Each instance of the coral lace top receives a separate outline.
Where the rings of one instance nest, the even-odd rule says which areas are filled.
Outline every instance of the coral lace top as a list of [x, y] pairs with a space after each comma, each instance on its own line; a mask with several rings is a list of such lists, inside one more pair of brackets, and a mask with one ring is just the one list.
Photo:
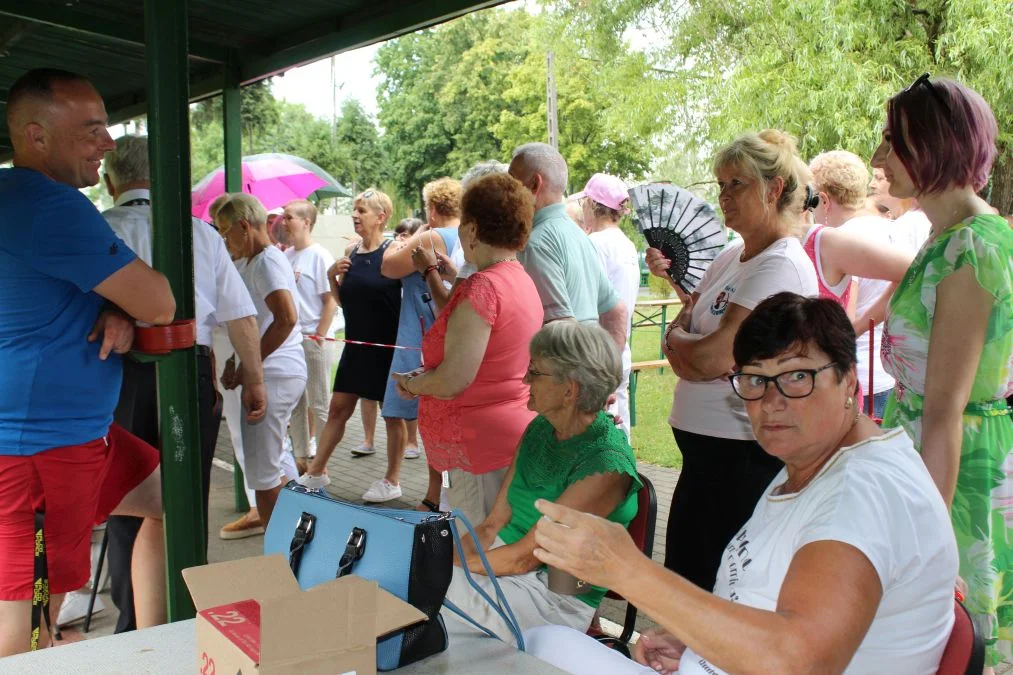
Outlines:
[[448, 303], [424, 338], [422, 344], [424, 363], [428, 370], [438, 366], [445, 358], [444, 348], [449, 318], [461, 303], [467, 301], [492, 329], [482, 362], [474, 380], [468, 388], [452, 400], [440, 400], [425, 395], [419, 398], [419, 424], [429, 464], [438, 471], [459, 469], [478, 474], [496, 470], [511, 465], [524, 430], [536, 415], [526, 407], [529, 395], [528, 386], [522, 381], [529, 363], [529, 341], [542, 326], [542, 305], [535, 286], [518, 261], [504, 261], [474, 274], [459, 285]]

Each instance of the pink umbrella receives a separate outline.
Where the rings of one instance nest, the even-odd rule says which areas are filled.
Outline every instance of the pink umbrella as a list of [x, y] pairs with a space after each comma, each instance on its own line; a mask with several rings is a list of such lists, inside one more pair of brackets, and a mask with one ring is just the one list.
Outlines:
[[[350, 193], [321, 168], [304, 159], [275, 154], [244, 156], [242, 166], [242, 191], [256, 196], [268, 210], [280, 207], [295, 199], [304, 199], [314, 193], [318, 196], [329, 195], [350, 195]], [[225, 191], [224, 167], [220, 167], [204, 177], [192, 190], [192, 214], [196, 217], [209, 220], [208, 210], [212, 202]]]

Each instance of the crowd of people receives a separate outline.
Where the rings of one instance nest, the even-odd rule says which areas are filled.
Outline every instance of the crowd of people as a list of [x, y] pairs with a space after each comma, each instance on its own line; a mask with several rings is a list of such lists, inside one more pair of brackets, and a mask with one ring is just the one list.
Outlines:
[[[359, 405], [368, 442], [347, 452], [373, 455], [372, 426], [384, 418], [387, 472], [361, 496], [368, 503], [402, 499], [401, 461], [425, 456], [430, 480], [419, 511], [459, 510], [478, 526], [459, 559], [447, 597], [501, 636], [509, 630], [464, 577], [465, 567], [491, 589], [479, 552], [484, 552], [535, 654], [571, 672], [935, 672], [953, 625], [954, 590], [958, 588], [987, 647], [987, 670], [1012, 656], [1013, 584], [1009, 510], [1013, 501], [1013, 421], [1005, 398], [1013, 392], [1013, 229], [979, 195], [995, 159], [996, 121], [981, 96], [956, 81], [923, 77], [888, 101], [882, 142], [870, 162], [840, 149], [804, 162], [791, 135], [774, 130], [743, 134], [718, 151], [712, 164], [725, 224], [734, 235], [690, 296], [679, 288], [662, 251], [648, 248], [645, 262], [681, 296], [682, 312], [664, 329], [662, 347], [677, 380], [668, 422], [684, 462], [669, 510], [664, 566], [645, 558], [627, 534], [642, 486], [629, 433], [630, 330], [640, 277], [638, 250], [618, 225], [629, 210], [626, 184], [601, 172], [568, 199], [569, 172], [562, 154], [544, 143], [524, 144], [503, 164], [483, 161], [459, 180], [444, 177], [423, 186], [424, 220], [395, 218], [392, 198], [372, 187], [353, 198], [354, 240], [337, 259], [312, 239], [318, 210], [299, 199], [270, 214], [251, 194], [223, 194], [210, 208], [212, 223], [193, 220], [199, 397], [205, 523], [211, 462], [223, 408], [254, 508], [219, 533], [226, 540], [263, 533], [282, 487], [292, 479], [313, 490], [329, 485], [328, 464]], [[161, 325], [172, 321], [176, 303], [164, 277], [151, 268], [150, 178], [145, 137], [109, 138], [102, 99], [87, 80], [66, 71], [38, 70], [23, 75], [7, 94], [15, 167], [0, 171], [0, 359], [0, 533], [0, 656], [47, 642], [33, 609], [37, 531], [43, 532], [53, 606], [88, 582], [91, 527], [106, 522], [118, 632], [165, 620], [155, 367], [129, 360], [134, 320]], [[657, 622], [637, 643], [634, 663], [585, 636], [611, 587]], [[101, 215], [77, 189], [98, 183], [103, 158], [105, 184], [116, 205]], [[552, 588], [550, 569], [578, 578], [578, 593]], [[340, 310], [348, 342], [338, 351], [328, 336]], [[471, 627], [447, 615], [450, 637]]]

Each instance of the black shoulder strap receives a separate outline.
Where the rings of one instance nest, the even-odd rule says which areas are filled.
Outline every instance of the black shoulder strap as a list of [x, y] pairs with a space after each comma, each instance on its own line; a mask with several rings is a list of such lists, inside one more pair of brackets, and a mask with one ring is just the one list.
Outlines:
[[52, 625], [50, 615], [50, 591], [44, 531], [44, 513], [36, 510], [34, 518], [34, 563], [31, 614], [32, 627], [30, 647], [32, 651], [38, 650], [40, 646], [41, 630], [41, 620], [45, 619], [47, 630], [52, 645]]

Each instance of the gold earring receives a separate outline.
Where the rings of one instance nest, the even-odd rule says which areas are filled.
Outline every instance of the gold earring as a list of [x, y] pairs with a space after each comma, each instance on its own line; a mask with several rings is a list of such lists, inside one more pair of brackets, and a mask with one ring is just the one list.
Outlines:
[[849, 396], [845, 403], [845, 409], [849, 409], [853, 406], [854, 402], [854, 398], [850, 396]]

